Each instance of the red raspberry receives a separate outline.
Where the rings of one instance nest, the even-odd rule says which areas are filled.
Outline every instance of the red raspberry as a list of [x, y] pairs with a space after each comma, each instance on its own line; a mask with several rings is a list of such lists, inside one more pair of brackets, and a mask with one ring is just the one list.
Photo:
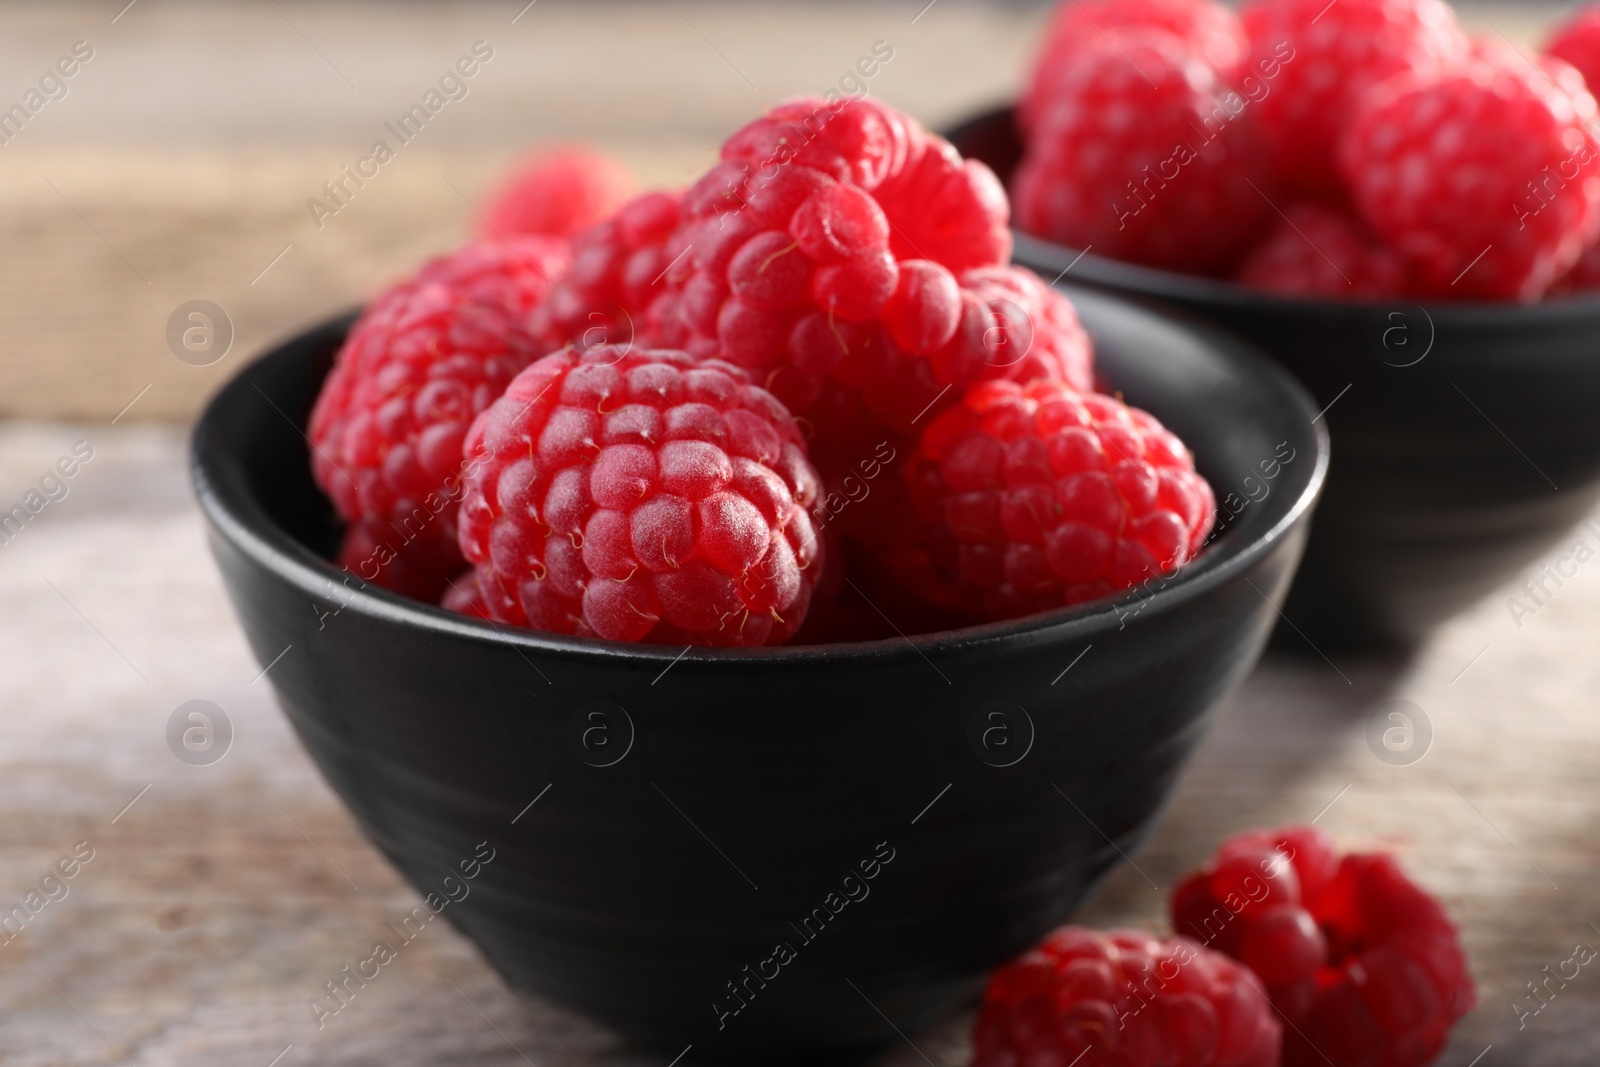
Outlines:
[[1600, 87], [1600, 6], [1591, 5], [1580, 9], [1551, 36], [1544, 50], [1545, 54], [1564, 60], [1580, 72], [1591, 92]]
[[544, 234], [567, 238], [614, 215], [632, 194], [634, 181], [625, 167], [604, 154], [585, 145], [562, 145], [533, 153], [515, 165], [492, 196], [484, 213], [486, 235]]
[[1341, 131], [1366, 92], [1389, 77], [1410, 73], [1422, 79], [1437, 77], [1466, 60], [1467, 42], [1449, 5], [1440, 0], [1280, 0], [1253, 0], [1241, 13], [1250, 42], [1252, 67], [1261, 73], [1267, 93], [1253, 105], [1278, 181], [1303, 194], [1333, 199], [1343, 198], [1334, 154]]
[[1235, 275], [1237, 281], [1262, 290], [1286, 295], [1348, 300], [1378, 299], [1403, 295], [1410, 289], [1403, 261], [1344, 210], [1309, 201], [1289, 206], [1279, 224], [1245, 258]]
[[656, 191], [637, 196], [614, 216], [573, 237], [571, 265], [533, 315], [530, 327], [548, 351], [570, 344], [581, 350], [603, 344], [628, 344], [648, 341], [652, 304], [666, 294], [665, 273], [672, 260], [665, 253], [665, 244], [679, 222], [679, 197], [675, 194]]
[[472, 422], [538, 354], [532, 341], [501, 305], [478, 302], [442, 284], [409, 283], [377, 300], [353, 327], [318, 398], [310, 419], [314, 479], [347, 521], [369, 523], [373, 538], [399, 553], [402, 543], [424, 542], [418, 559], [442, 559], [456, 570], [463, 566], [454, 549], [456, 511], [462, 496], [462, 440]]
[[1600, 152], [1590, 132], [1597, 118], [1596, 104], [1571, 66], [1546, 57], [1535, 71], [1506, 51], [1487, 50], [1459, 73], [1428, 82], [1400, 78], [1369, 95], [1347, 129], [1340, 147], [1341, 162], [1357, 206], [1369, 225], [1411, 262], [1425, 288], [1458, 299], [1536, 299], [1575, 263], [1600, 226]]
[[1111, 29], [1143, 29], [1164, 31], [1182, 40], [1197, 57], [1215, 69], [1224, 80], [1231, 82], [1247, 53], [1248, 43], [1240, 21], [1232, 10], [1211, 0], [1086, 0], [1082, 3], [1067, 0], [1056, 8], [1017, 112], [1022, 130], [1031, 131], [1055, 80], [1069, 70], [1079, 50], [1086, 44], [1093, 46], [1104, 39], [1100, 36]]
[[488, 612], [501, 622], [622, 641], [730, 646], [774, 644], [789, 638], [803, 622], [823, 555], [806, 510], [815, 500], [818, 482], [793, 419], [777, 400], [731, 365], [674, 351], [602, 346], [581, 354], [568, 349], [548, 356], [521, 374], [473, 426], [467, 445], [469, 470], [461, 515], [460, 547], [477, 572]]
[[439, 604], [448, 610], [470, 617], [493, 621], [493, 617], [489, 612], [487, 601], [478, 582], [475, 570], [469, 570], [449, 580]]
[[529, 314], [545, 299], [552, 286], [567, 270], [571, 259], [570, 245], [563, 239], [539, 235], [525, 234], [503, 239], [491, 238], [470, 243], [457, 250], [426, 262], [411, 280], [393, 287], [389, 293], [405, 292], [425, 284], [439, 284], [476, 303], [493, 304], [520, 318]]
[[909, 436], [913, 421], [945, 401], [940, 395], [979, 380], [1049, 374], [1089, 386], [1091, 355], [1069, 304], [1032, 276], [1002, 265], [1010, 252], [1005, 193], [986, 166], [961, 159], [950, 146], [898, 112], [870, 100], [838, 103], [801, 99], [789, 102], [728, 139], [721, 162], [685, 195], [682, 227], [671, 243], [673, 295], [657, 320], [662, 341], [742, 366], [810, 426], [817, 465], [831, 476], [870, 455], [880, 442]]
[[435, 603], [443, 595], [451, 578], [460, 573], [464, 565], [454, 541], [425, 532], [424, 536], [406, 536], [387, 521], [355, 520], [346, 527], [336, 564], [362, 580], [414, 599]]
[[1181, 882], [1171, 899], [1173, 927], [1241, 960], [1269, 987], [1275, 1007], [1294, 1025], [1285, 1032], [1284, 1067], [1419, 1067], [1432, 1061], [1442, 1049], [1450, 1027], [1475, 1004], [1476, 995], [1456, 930], [1439, 904], [1406, 878], [1393, 856], [1353, 854], [1337, 859], [1326, 836], [1310, 827], [1291, 827], [1276, 831], [1253, 831], [1227, 840], [1211, 863]]
[[1231, 1067], [1277, 1067], [1282, 1030], [1254, 976], [1225, 956], [1180, 936], [1164, 942], [1135, 931], [1100, 932], [1066, 926], [1047, 937], [1040, 945], [994, 973], [975, 1024], [973, 1067]]
[[1149, 415], [1104, 395], [1081, 392], [1059, 381], [1037, 379], [1024, 386], [1011, 382], [987, 382], [975, 387], [927, 427], [906, 471], [915, 514], [914, 529], [899, 539], [887, 562], [910, 588], [940, 607], [963, 609], [985, 619], [1010, 618], [1101, 597], [1184, 565], [1201, 549], [1214, 518], [1214, 496], [1182, 443]]
[[1167, 33], [1113, 29], [1099, 44], [1083, 46], [1042, 99], [1037, 121], [1012, 184], [1018, 226], [1032, 234], [1111, 257], [1168, 269], [1205, 274], [1227, 270], [1255, 240], [1272, 209], [1264, 195], [1266, 183], [1252, 113], [1244, 98], [1230, 93], [1211, 68]]
[[1556, 296], [1588, 292], [1600, 289], [1600, 245], [1590, 245], [1584, 251], [1575, 265], [1554, 284], [1547, 295]]

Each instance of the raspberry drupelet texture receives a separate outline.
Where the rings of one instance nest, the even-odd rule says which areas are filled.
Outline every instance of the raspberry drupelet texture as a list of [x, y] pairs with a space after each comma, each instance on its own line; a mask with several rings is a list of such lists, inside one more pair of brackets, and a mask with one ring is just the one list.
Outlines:
[[1579, 71], [1592, 93], [1600, 87], [1600, 7], [1590, 5], [1580, 9], [1553, 33], [1544, 50], [1545, 54], [1565, 61]]
[[1091, 0], [1082, 3], [1062, 2], [1056, 8], [1017, 111], [1023, 132], [1031, 131], [1055, 80], [1069, 71], [1080, 49], [1103, 42], [1102, 34], [1113, 29], [1143, 29], [1164, 31], [1179, 39], [1195, 56], [1213, 68], [1224, 81], [1232, 82], [1249, 48], [1239, 17], [1231, 9], [1211, 0]]
[[1285, 1030], [1283, 1066], [1418, 1067], [1432, 1062], [1443, 1048], [1451, 1025], [1474, 1006], [1476, 995], [1456, 929], [1438, 903], [1408, 879], [1390, 854], [1336, 854], [1326, 835], [1304, 826], [1244, 833], [1226, 841], [1212, 861], [1179, 884], [1170, 903], [1174, 928], [1244, 962], [1269, 989], [1275, 1007], [1294, 1025]]
[[1431, 80], [1397, 79], [1372, 92], [1352, 119], [1340, 145], [1340, 161], [1355, 204], [1367, 223], [1410, 262], [1423, 289], [1454, 299], [1536, 300], [1575, 264], [1600, 227], [1600, 149], [1590, 131], [1597, 126], [1597, 104], [1572, 66], [1545, 56], [1536, 71], [1509, 50], [1484, 49], [1459, 72]]
[[1167, 269], [1207, 275], [1229, 270], [1260, 233], [1272, 208], [1261, 192], [1267, 184], [1252, 108], [1176, 38], [1154, 30], [1110, 30], [1099, 43], [1082, 46], [1040, 99], [1036, 122], [1011, 186], [1018, 226], [1031, 234], [1110, 257]]
[[1345, 210], [1313, 202], [1304, 202], [1286, 207], [1284, 217], [1244, 259], [1234, 277], [1243, 284], [1279, 294], [1346, 300], [1369, 300], [1403, 295], [1411, 289], [1404, 262]]
[[616, 215], [576, 235], [571, 242], [571, 265], [555, 283], [546, 299], [536, 308], [530, 321], [531, 329], [547, 352], [566, 346], [583, 349], [603, 344], [648, 343], [654, 304], [666, 296], [665, 273], [672, 260], [664, 255], [666, 243], [679, 223], [679, 195], [670, 192], [647, 192], [626, 203]]
[[378, 299], [353, 327], [313, 408], [309, 431], [314, 479], [346, 521], [363, 527], [356, 540], [371, 540], [370, 552], [352, 540], [345, 545], [346, 560], [377, 559], [378, 574], [357, 572], [363, 579], [401, 591], [443, 589], [443, 579], [464, 566], [455, 548], [456, 514], [462, 494], [462, 441], [473, 420], [501, 394], [512, 379], [540, 354], [515, 317], [497, 302], [484, 303], [436, 281], [406, 283]]
[[960, 609], [985, 620], [1010, 618], [1097, 598], [1171, 571], [1193, 559], [1203, 545], [1214, 519], [1214, 496], [1182, 443], [1151, 416], [1108, 396], [1081, 392], [1061, 382], [1037, 379], [1025, 385], [993, 381], [975, 387], [927, 427], [906, 471], [914, 516], [911, 528], [885, 561], [909, 587], [939, 607]]
[[466, 446], [469, 468], [461, 514], [460, 547], [475, 569], [485, 611], [495, 620], [549, 631], [622, 641], [730, 646], [774, 644], [787, 639], [802, 625], [825, 554], [807, 513], [819, 490], [797, 426], [782, 405], [734, 366], [670, 350], [601, 346], [582, 353], [563, 349], [530, 366], [474, 424]]
[[1342, 197], [1334, 155], [1342, 128], [1365, 93], [1392, 75], [1411, 74], [1423, 79], [1436, 77], [1467, 59], [1467, 40], [1445, 0], [1343, 0], [1330, 6], [1326, 0], [1253, 0], [1240, 15], [1250, 42], [1251, 62], [1264, 74], [1273, 69], [1266, 96], [1252, 103], [1278, 182], [1301, 194], [1336, 199]]
[[413, 277], [376, 298], [374, 306], [428, 284], [442, 285], [471, 302], [496, 306], [519, 318], [527, 316], [544, 301], [552, 286], [567, 270], [571, 257], [570, 245], [562, 238], [526, 234], [503, 238], [485, 238], [426, 262]]
[[[980, 380], [1048, 373], [1088, 382], [1089, 349], [1066, 300], [1005, 263], [1010, 252], [1006, 197], [994, 174], [899, 112], [870, 100], [828, 102], [804, 97], [781, 105], [725, 142], [721, 161], [685, 195], [680, 230], [669, 245], [673, 294], [655, 323], [662, 342], [741, 365], [810, 426], [813, 441], [854, 456], [854, 433], [882, 441], [881, 423], [900, 433], [947, 390]], [[1004, 318], [1031, 318], [1040, 344], [1004, 344], [993, 328]], [[1059, 338], [1045, 323], [1063, 326]]]
[[544, 234], [567, 238], [613, 216], [632, 195], [634, 182], [627, 169], [607, 155], [583, 144], [556, 146], [533, 153], [514, 166], [490, 198], [483, 215], [485, 236], [508, 236], [516, 234]]
[[1100, 932], [1070, 926], [1056, 931], [1030, 952], [997, 971], [991, 980], [975, 1026], [973, 1067], [1200, 1067], [1278, 1067], [1281, 1027], [1257, 981], [1229, 958], [1182, 937], [1162, 941], [1136, 931]]

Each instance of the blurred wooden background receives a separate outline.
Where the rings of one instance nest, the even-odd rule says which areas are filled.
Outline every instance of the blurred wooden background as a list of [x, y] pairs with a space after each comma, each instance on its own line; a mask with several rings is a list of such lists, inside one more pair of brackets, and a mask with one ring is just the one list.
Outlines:
[[[74, 41], [88, 41], [95, 54], [0, 154], [0, 415], [109, 420], [139, 395], [127, 420], [186, 420], [240, 362], [275, 337], [353, 302], [424, 257], [466, 237], [476, 217], [466, 199], [479, 198], [505, 163], [534, 141], [584, 137], [617, 153], [649, 184], [683, 184], [704, 167], [722, 138], [765, 106], [794, 93], [824, 93], [879, 39], [895, 50], [868, 90], [936, 127], [1012, 94], [1047, 8], [966, 0], [784, 3], [680, 0], [510, 0], [442, 5], [273, 2], [209, 4], [180, 0], [96, 0], [92, 3], [6, 3], [0, 11], [0, 107], [10, 107]], [[352, 163], [478, 39], [495, 50], [462, 99], [451, 103], [319, 231], [305, 201]], [[192, 368], [173, 357], [164, 340], [167, 319], [179, 304], [198, 297], [223, 306], [236, 328], [232, 353], [212, 368]], [[1465, 5], [1462, 17], [1524, 40], [1559, 9]]]

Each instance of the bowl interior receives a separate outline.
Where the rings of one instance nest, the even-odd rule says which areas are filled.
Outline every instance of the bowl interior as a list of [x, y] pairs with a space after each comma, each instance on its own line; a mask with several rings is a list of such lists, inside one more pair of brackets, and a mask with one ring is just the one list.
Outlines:
[[[1151, 412], [1189, 445], [1218, 499], [1218, 533], [1200, 556], [1158, 592], [1138, 591], [1146, 612], [1197, 594], [1262, 553], [1314, 502], [1327, 461], [1327, 440], [1311, 399], [1293, 379], [1235, 337], [1197, 321], [1182, 321], [1091, 290], [1065, 286], [1095, 342], [1100, 373], [1128, 402]], [[214, 399], [196, 429], [193, 446], [194, 473], [202, 505], [221, 531], [264, 565], [316, 596], [347, 576], [332, 564], [340, 537], [340, 521], [311, 479], [306, 425], [320, 385], [354, 316], [344, 315], [290, 340], [240, 372]], [[488, 641], [520, 643], [558, 654], [582, 654], [604, 648], [616, 656], [671, 659], [679, 650], [496, 628], [366, 585], [340, 595], [349, 606], [458, 636], [466, 632]], [[1023, 619], [913, 637], [918, 648], [998, 639], [1023, 630], [1089, 631], [1118, 623], [1123, 596]], [[704, 650], [706, 656], [738, 659], [921, 654], [896, 639], [840, 645], [785, 646], [771, 649]]]

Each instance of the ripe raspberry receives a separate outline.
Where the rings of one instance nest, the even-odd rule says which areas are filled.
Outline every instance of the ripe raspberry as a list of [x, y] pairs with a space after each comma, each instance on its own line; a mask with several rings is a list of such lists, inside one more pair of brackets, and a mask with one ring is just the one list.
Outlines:
[[501, 305], [480, 303], [437, 282], [409, 283], [378, 299], [352, 328], [311, 414], [312, 471], [316, 481], [348, 522], [368, 524], [371, 536], [398, 554], [403, 543], [423, 542], [415, 551], [424, 559], [441, 559], [458, 570], [462, 564], [454, 549], [456, 511], [462, 496], [462, 440], [473, 419], [501, 394], [512, 378], [538, 355], [532, 341]]
[[1079, 391], [1059, 381], [1037, 379], [1025, 385], [992, 381], [974, 387], [927, 428], [906, 469], [915, 519], [886, 560], [907, 586], [937, 606], [962, 609], [985, 619], [1011, 618], [1104, 596], [1188, 563], [1201, 549], [1214, 518], [1214, 496], [1182, 443], [1149, 415], [1107, 396]]
[[357, 520], [347, 525], [336, 564], [362, 580], [411, 598], [429, 602], [436, 602], [447, 588], [450, 580], [463, 570], [464, 564], [453, 541], [434, 536], [408, 537], [388, 522]]
[[1600, 245], [1590, 244], [1584, 251], [1575, 265], [1552, 286], [1547, 296], [1560, 296], [1591, 292], [1600, 288]]
[[1252, 113], [1243, 98], [1229, 92], [1213, 70], [1170, 35], [1152, 31], [1111, 30], [1097, 45], [1082, 47], [1041, 100], [1037, 121], [1012, 184], [1018, 226], [1029, 233], [1106, 256], [1173, 270], [1205, 274], [1227, 270], [1256, 239], [1272, 209], [1262, 191], [1267, 186]]
[[1102, 34], [1114, 29], [1162, 30], [1180, 39], [1195, 56], [1212, 67], [1224, 81], [1232, 82], [1249, 48], [1240, 20], [1232, 10], [1212, 0], [1088, 0], [1082, 3], [1062, 2], [1056, 8], [1018, 109], [1019, 124], [1025, 132], [1031, 131], [1055, 80], [1069, 70], [1083, 45], [1094, 45], [1102, 41]]
[[484, 235], [544, 234], [567, 238], [613, 216], [633, 193], [633, 179], [624, 166], [602, 153], [585, 145], [564, 145], [535, 152], [515, 165], [492, 196], [484, 213]]
[[1291, 827], [1276, 831], [1253, 831], [1227, 840], [1211, 863], [1183, 881], [1172, 896], [1173, 926], [1244, 962], [1268, 985], [1275, 1007], [1294, 1025], [1285, 1033], [1284, 1066], [1301, 1067], [1332, 1063], [1336, 1067], [1419, 1067], [1432, 1061], [1442, 1049], [1451, 1025], [1474, 1006], [1476, 995], [1456, 931], [1439, 904], [1406, 878], [1393, 856], [1353, 854], [1337, 859], [1326, 836], [1310, 827]]
[[945, 402], [940, 395], [976, 381], [1048, 374], [1089, 386], [1089, 345], [1068, 303], [1030, 274], [1001, 265], [1009, 254], [1005, 193], [986, 166], [965, 160], [906, 116], [876, 102], [799, 99], [783, 105], [728, 139], [721, 162], [685, 195], [682, 227], [671, 243], [673, 294], [656, 320], [661, 341], [742, 366], [812, 429], [813, 459], [830, 476], [869, 455], [882, 441], [908, 437], [914, 420]]
[[524, 233], [506, 238], [489, 238], [470, 243], [457, 250], [426, 262], [411, 280], [399, 284], [378, 298], [379, 302], [394, 294], [404, 294], [426, 284], [440, 284], [472, 302], [499, 306], [515, 317], [526, 316], [544, 300], [552, 285], [568, 268], [572, 251], [564, 239]]
[[583, 353], [563, 349], [532, 365], [474, 425], [466, 443], [469, 469], [461, 515], [460, 547], [476, 570], [488, 612], [499, 621], [550, 631], [623, 641], [731, 646], [774, 644], [789, 638], [803, 622], [824, 554], [806, 511], [816, 498], [817, 480], [794, 421], [776, 400], [733, 366], [674, 351], [602, 346]]
[[1362, 224], [1343, 210], [1308, 201], [1288, 206], [1280, 223], [1247, 255], [1235, 275], [1236, 281], [1268, 292], [1342, 300], [1378, 299], [1403, 295], [1410, 289], [1402, 259], [1368, 232]]
[[1343, 198], [1334, 156], [1341, 131], [1365, 93], [1394, 75], [1411, 74], [1423, 79], [1437, 77], [1466, 60], [1467, 41], [1445, 0], [1342, 0], [1330, 6], [1326, 0], [1253, 0], [1241, 13], [1250, 44], [1252, 67], [1260, 72], [1268, 93], [1253, 105], [1278, 181], [1299, 193], [1333, 199]]
[[1461, 72], [1431, 81], [1397, 79], [1370, 94], [1347, 128], [1340, 146], [1340, 162], [1358, 210], [1374, 230], [1411, 262], [1423, 287], [1454, 298], [1535, 300], [1575, 263], [1600, 226], [1600, 151], [1588, 129], [1596, 127], [1597, 107], [1575, 70], [1558, 59], [1543, 58], [1537, 71], [1499, 51], [1487, 50]]
[[1580, 9], [1554, 32], [1544, 50], [1545, 54], [1565, 61], [1578, 70], [1593, 93], [1600, 85], [1600, 7], [1591, 5]]
[[493, 621], [491, 614], [474, 570], [469, 569], [449, 580], [440, 600], [440, 605], [450, 611], [470, 617]]
[[642, 194], [623, 207], [616, 215], [573, 237], [571, 265], [530, 319], [531, 329], [548, 352], [569, 344], [581, 350], [603, 344], [648, 343], [652, 304], [666, 293], [664, 274], [671, 261], [664, 253], [665, 243], [679, 224], [679, 197], [675, 194], [656, 191]]
[[994, 973], [975, 1024], [973, 1067], [1175, 1067], [1277, 1067], [1282, 1030], [1255, 978], [1227, 957], [1180, 936], [1164, 942], [1134, 930], [1104, 933], [1067, 926], [1051, 934], [1040, 945]]

